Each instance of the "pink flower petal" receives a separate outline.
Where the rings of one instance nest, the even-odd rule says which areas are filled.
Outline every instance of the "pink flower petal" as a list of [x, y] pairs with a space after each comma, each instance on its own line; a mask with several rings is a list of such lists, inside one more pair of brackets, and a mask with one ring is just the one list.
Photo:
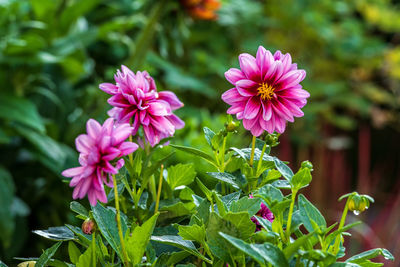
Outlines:
[[99, 85], [99, 88], [103, 91], [109, 94], [114, 95], [118, 93], [118, 87], [116, 85], [109, 83], [103, 83]]
[[63, 171], [62, 174], [63, 176], [67, 177], [71, 177], [76, 176], [82, 174], [82, 173], [84, 169], [83, 167], [74, 167], [76, 168], [71, 168]]
[[240, 70], [235, 68], [232, 68], [225, 72], [225, 77], [231, 84], [235, 85], [239, 80], [246, 79], [246, 77], [244, 73]]
[[172, 110], [175, 110], [184, 106], [184, 105], [177, 97], [173, 92], [167, 91], [163, 91], [158, 93], [159, 95], [159, 99], [162, 100], [166, 101], [170, 106]]
[[260, 111], [261, 105], [259, 97], [251, 97], [248, 101], [245, 107], [244, 112], [244, 118], [247, 119], [252, 119], [256, 117]]
[[257, 67], [256, 59], [252, 56], [250, 54], [244, 53], [239, 56], [239, 62], [241, 70], [242, 70], [248, 79], [257, 81], [258, 83], [260, 80], [260, 71], [258, 65]]
[[98, 138], [101, 133], [101, 126], [97, 121], [93, 119], [89, 119], [86, 125], [87, 132], [89, 136], [90, 137], [95, 140]]

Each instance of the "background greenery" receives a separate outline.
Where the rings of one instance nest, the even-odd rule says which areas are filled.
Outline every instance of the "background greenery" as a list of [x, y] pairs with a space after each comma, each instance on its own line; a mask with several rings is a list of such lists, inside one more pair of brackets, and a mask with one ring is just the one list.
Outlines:
[[[136, 0], [1, 0], [0, 5], [0, 236], [0, 258], [7, 263], [13, 262], [11, 257], [37, 255], [50, 244], [33, 235], [30, 231], [75, 221], [68, 208], [72, 190], [62, 180], [61, 171], [76, 164], [77, 154], [74, 150], [74, 138], [83, 131], [87, 118], [103, 120], [109, 107], [106, 101], [107, 95], [97, 88], [100, 82], [112, 82], [114, 73], [123, 63], [135, 70], [147, 69], [155, 79], [159, 90], [173, 90], [186, 105], [178, 113], [186, 122], [186, 127], [178, 132], [173, 143], [207, 147], [201, 132], [204, 125], [216, 130], [223, 126], [226, 106], [220, 99], [221, 93], [230, 88], [223, 74], [228, 68], [238, 66], [237, 56], [243, 52], [255, 53], [260, 44], [271, 50], [290, 52], [295, 62], [308, 73], [303, 85], [312, 94], [308, 104], [304, 109], [305, 117], [297, 120], [282, 137], [281, 151], [274, 151], [297, 167], [300, 161], [311, 158], [318, 173], [308, 193], [335, 218], [339, 217], [336, 199], [342, 193], [358, 188], [376, 198], [377, 202], [367, 214], [371, 228], [362, 228], [355, 235], [359, 236], [359, 247], [384, 246], [399, 256], [400, 238], [398, 221], [400, 213], [396, 207], [400, 202], [399, 164], [400, 45], [400, 7], [395, 1], [383, 0], [301, 0], [297, 1], [281, 0], [223, 0], [217, 20], [205, 21], [192, 19], [179, 1]], [[177, 153], [175, 160], [191, 160], [187, 156]], [[246, 140], [233, 140], [246, 144], [250, 142], [250, 137]], [[197, 162], [195, 167], [201, 171], [204, 166]]]

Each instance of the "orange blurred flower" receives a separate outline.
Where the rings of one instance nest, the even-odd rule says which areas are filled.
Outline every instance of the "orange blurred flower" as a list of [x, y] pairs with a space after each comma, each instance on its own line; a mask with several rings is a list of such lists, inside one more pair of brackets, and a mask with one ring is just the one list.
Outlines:
[[216, 11], [220, 8], [221, 4], [219, 0], [181, 0], [182, 5], [186, 8], [187, 11], [190, 15], [191, 16], [196, 19], [209, 20], [213, 20], [217, 18], [217, 16]]

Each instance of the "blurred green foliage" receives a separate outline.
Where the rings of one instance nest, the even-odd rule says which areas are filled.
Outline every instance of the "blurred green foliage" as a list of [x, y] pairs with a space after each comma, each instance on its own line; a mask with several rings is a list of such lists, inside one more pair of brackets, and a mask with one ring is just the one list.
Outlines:
[[[197, 21], [190, 18], [177, 0], [162, 1], [150, 0], [0, 0], [0, 7], [0, 217], [0, 259], [10, 260], [14, 255], [35, 255], [45, 246], [29, 235], [29, 229], [38, 229], [61, 224], [74, 219], [67, 211], [71, 193], [67, 184], [61, 183], [61, 170], [76, 164], [77, 153], [72, 148], [75, 137], [82, 132], [87, 118], [104, 119], [109, 108], [106, 95], [96, 87], [100, 82], [110, 82], [116, 69], [122, 64], [148, 70], [156, 80], [158, 88], [175, 91], [185, 104], [185, 108], [178, 113], [186, 122], [186, 128], [180, 131], [174, 142], [206, 148], [205, 138], [198, 134], [203, 126], [221, 128], [226, 107], [220, 99], [221, 93], [230, 88], [223, 75], [228, 68], [238, 66], [237, 56], [243, 52], [255, 53], [259, 44], [269, 49], [290, 52], [300, 68], [304, 68], [308, 75], [303, 85], [311, 94], [310, 102], [304, 110], [306, 116], [293, 125], [291, 139], [300, 144], [310, 144], [320, 139], [322, 126], [328, 124], [347, 130], [356, 128], [359, 120], [369, 120], [378, 127], [389, 126], [399, 130], [400, 39], [398, 34], [400, 27], [400, 6], [387, 0], [303, 0], [299, 1], [279, 0], [223, 0], [217, 21]], [[178, 159], [191, 160], [178, 152]], [[232, 142], [248, 142], [241, 139]], [[144, 60], [137, 60], [139, 54]]]

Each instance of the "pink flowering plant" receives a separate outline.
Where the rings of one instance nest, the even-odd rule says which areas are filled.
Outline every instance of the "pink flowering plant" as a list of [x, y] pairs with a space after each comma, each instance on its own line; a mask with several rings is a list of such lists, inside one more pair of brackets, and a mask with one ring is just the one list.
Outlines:
[[[373, 199], [355, 192], [342, 196], [346, 201], [340, 223], [328, 224], [322, 213], [300, 191], [311, 183], [313, 166], [306, 160], [295, 173], [286, 163], [270, 153], [279, 143], [279, 135], [284, 133], [287, 123], [304, 115], [301, 109], [306, 105], [309, 94], [300, 84], [306, 76], [306, 72], [293, 63], [290, 54], [278, 52], [272, 53], [260, 45], [256, 57], [243, 53], [239, 57], [240, 69], [231, 68], [224, 75], [233, 87], [222, 94], [222, 100], [230, 106], [226, 112], [236, 116], [236, 121], [229, 114], [224, 128], [216, 132], [204, 126], [204, 135], [212, 153], [191, 147], [172, 144], [175, 131], [184, 127], [184, 123], [174, 112], [184, 105], [172, 91], [158, 91], [154, 80], [147, 71], [134, 72], [123, 65], [114, 76], [115, 82], [100, 84], [100, 89], [111, 96], [107, 101], [112, 107], [104, 124], [91, 119], [87, 122], [86, 133], [76, 137], [76, 148], [79, 153], [79, 165], [64, 171], [62, 175], [70, 179], [69, 184], [73, 188], [72, 199], [88, 199], [90, 206], [72, 200], [70, 207], [81, 222], [81, 226], [66, 225], [33, 232], [43, 237], [58, 241], [38, 258], [22, 259], [36, 262], [36, 266], [176, 266], [279, 266], [379, 266], [384, 265], [370, 260], [381, 255], [387, 260], [393, 260], [393, 256], [385, 249], [377, 248], [352, 256], [346, 255], [344, 244], [349, 229], [362, 223], [356, 220], [346, 225], [347, 213], [352, 210], [357, 215], [368, 208]], [[252, 137], [249, 147], [239, 148], [230, 146], [230, 139], [242, 124]], [[196, 160], [208, 162], [207, 169], [196, 170], [191, 163], [171, 163], [176, 150], [192, 155]], [[69, 259], [56, 260], [52, 258], [60, 247], [68, 251]]]

